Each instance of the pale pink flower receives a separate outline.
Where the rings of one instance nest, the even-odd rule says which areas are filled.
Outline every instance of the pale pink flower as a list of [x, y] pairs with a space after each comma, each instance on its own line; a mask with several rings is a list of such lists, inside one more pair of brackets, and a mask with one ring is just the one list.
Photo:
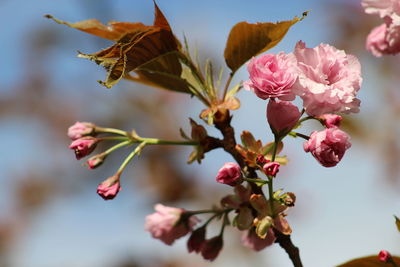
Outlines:
[[397, 0], [362, 0], [362, 5], [364, 9], [367, 14], [376, 14], [380, 16], [382, 18], [389, 15], [393, 12], [394, 4]]
[[155, 207], [156, 212], [147, 216], [146, 215], [145, 230], [151, 233], [153, 238], [159, 239], [163, 242], [168, 245], [172, 245], [176, 239], [184, 236], [192, 231], [194, 225], [198, 223], [199, 221], [195, 215], [185, 217], [184, 212], [186, 211], [183, 209], [165, 206], [158, 203]]
[[293, 100], [295, 97], [291, 89], [297, 78], [297, 74], [296, 61], [293, 54], [286, 54], [282, 52], [276, 55], [274, 54], [264, 54], [257, 58], [252, 58], [248, 64], [247, 68], [250, 76], [250, 80], [243, 83], [245, 89], [253, 91], [260, 98], [264, 99], [276, 97], [282, 100]]
[[275, 242], [276, 238], [274, 233], [272, 227], [270, 227], [267, 232], [267, 236], [263, 239], [258, 236], [255, 232], [254, 229], [249, 230], [244, 232], [241, 239], [243, 245], [255, 251], [259, 251], [271, 245]]
[[202, 257], [206, 260], [212, 261], [216, 259], [220, 252], [223, 246], [223, 239], [221, 235], [217, 235], [219, 236], [216, 236], [203, 242], [201, 249], [201, 253]]
[[267, 106], [267, 119], [271, 129], [275, 135], [284, 135], [288, 133], [296, 124], [301, 116], [301, 114], [297, 107], [290, 102], [284, 101], [280, 101], [270, 100]]
[[383, 24], [379, 26], [374, 28], [368, 36], [366, 42], [366, 49], [371, 52], [374, 56], [379, 57], [383, 56], [381, 55], [383, 54], [387, 54], [388, 52], [389, 45], [387, 41], [386, 40], [387, 31], [387, 27], [385, 23], [383, 23]]
[[228, 162], [230, 163], [226, 163], [220, 168], [216, 177], [216, 181], [220, 183], [226, 184], [232, 186], [234, 186], [240, 183], [241, 183], [242, 179], [241, 169], [239, 165], [236, 163]]
[[303, 99], [303, 105], [307, 113], [312, 116], [318, 116], [327, 113], [344, 112], [342, 113], [359, 112], [360, 100], [355, 97], [361, 85], [361, 67], [358, 59], [354, 56], [346, 54], [343, 50], [339, 50], [332, 46], [325, 44], [321, 44], [314, 48], [306, 48], [305, 43], [300, 40], [296, 45], [294, 53], [301, 71], [298, 80], [294, 86], [294, 92]]
[[324, 114], [318, 117], [318, 119], [320, 119], [325, 126], [325, 127], [330, 128], [339, 127], [341, 122], [342, 118], [340, 115], [332, 114]]
[[268, 162], [270, 163], [266, 163], [263, 167], [263, 169], [266, 175], [275, 177], [278, 172], [279, 172], [280, 164], [277, 162]]
[[385, 263], [389, 262], [392, 258], [391, 254], [387, 251], [385, 250], [381, 250], [379, 253], [378, 257], [381, 262], [385, 262]]
[[346, 133], [341, 130], [337, 128], [328, 128], [322, 131], [314, 131], [311, 135], [309, 140], [305, 142], [303, 146], [305, 151], [306, 152], [310, 152], [318, 162], [322, 165], [326, 167], [331, 167], [336, 166], [343, 156], [346, 150], [351, 147], [351, 143], [349, 141], [349, 137]]
[[120, 176], [121, 175], [117, 174], [115, 175], [110, 177], [97, 186], [97, 194], [98, 194], [105, 200], [110, 200], [115, 198], [115, 197], [121, 189], [120, 182]]
[[93, 123], [85, 122], [76, 122], [76, 123], [68, 128], [68, 137], [73, 140], [79, 139], [80, 138], [84, 136], [91, 135], [94, 133], [95, 126]]
[[98, 140], [97, 138], [89, 137], [82, 137], [82, 138], [75, 140], [70, 144], [69, 148], [74, 150], [75, 155], [78, 160], [88, 155], [93, 152], [93, 151], [96, 147]]

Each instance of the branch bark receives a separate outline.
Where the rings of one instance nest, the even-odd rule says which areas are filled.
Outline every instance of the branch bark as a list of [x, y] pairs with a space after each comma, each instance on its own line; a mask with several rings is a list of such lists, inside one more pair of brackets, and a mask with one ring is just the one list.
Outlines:
[[[211, 137], [209, 137], [213, 139], [208, 139], [210, 142], [207, 151], [209, 151], [215, 148], [222, 148], [234, 158], [241, 167], [242, 169], [246, 167], [249, 177], [253, 178], [257, 176], [255, 169], [247, 166], [243, 158], [240, 153], [236, 149], [236, 141], [235, 136], [234, 129], [231, 125], [232, 116], [230, 116], [228, 112], [220, 119], [214, 121], [215, 127], [221, 132], [223, 136], [223, 140]], [[278, 231], [274, 229], [274, 231], [276, 238], [276, 242], [285, 250], [293, 264], [294, 267], [303, 267], [300, 256], [299, 250], [293, 243], [290, 235], [285, 235]], [[255, 184], [250, 182], [252, 189], [253, 193], [258, 194], [264, 195], [262, 189]]]

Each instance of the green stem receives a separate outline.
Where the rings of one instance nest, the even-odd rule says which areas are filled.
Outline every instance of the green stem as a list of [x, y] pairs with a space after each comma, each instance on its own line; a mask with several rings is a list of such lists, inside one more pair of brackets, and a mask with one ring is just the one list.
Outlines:
[[141, 150], [148, 144], [144, 141], [136, 147], [128, 156], [124, 161], [119, 168], [117, 172], [119, 174], [121, 174], [128, 164], [134, 157], [136, 155], [141, 152]]
[[309, 116], [305, 117], [300, 120], [299, 120], [297, 124], [299, 125], [303, 122], [311, 119], [316, 119], [312, 116]]
[[295, 132], [291, 131], [293, 132], [290, 132], [290, 135], [297, 137], [300, 137], [306, 140], [309, 140], [310, 137], [306, 135], [299, 133]]
[[132, 142], [130, 141], [125, 141], [120, 143], [119, 143], [110, 148], [103, 153], [103, 154], [107, 155], [118, 149], [122, 147], [130, 144]]
[[225, 212], [224, 215], [221, 228], [219, 236], [223, 236], [223, 234], [225, 227], [227, 224], [227, 219], [228, 221], [227, 217], [229, 212]]
[[103, 137], [97, 138], [102, 141], [105, 140], [103, 141], [108, 140], [128, 140], [128, 137], [110, 136], [106, 136], [108, 137]]
[[194, 146], [195, 145], [199, 145], [199, 142], [195, 141], [178, 141], [162, 140], [155, 138], [144, 138], [140, 137], [138, 141], [139, 142], [146, 142], [147, 144], [170, 145], [190, 145]]
[[234, 75], [234, 74], [235, 73], [231, 72], [227, 81], [225, 85], [225, 87], [223, 93], [222, 100], [225, 100], [225, 97], [227, 93], [227, 91]]
[[244, 181], [258, 183], [264, 184], [268, 184], [269, 182], [270, 181], [262, 180], [264, 179], [250, 178], [243, 178]]
[[117, 129], [113, 128], [109, 128], [95, 127], [95, 132], [102, 133], [111, 133], [119, 135], [128, 136], [128, 133], [124, 131]]

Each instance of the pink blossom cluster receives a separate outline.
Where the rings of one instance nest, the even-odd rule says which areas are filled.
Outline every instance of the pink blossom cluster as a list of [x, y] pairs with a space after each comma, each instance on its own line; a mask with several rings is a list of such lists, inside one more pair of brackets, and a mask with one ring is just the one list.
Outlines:
[[[101, 138], [97, 138], [94, 136], [98, 133], [96, 131], [96, 127], [93, 123], [85, 122], [77, 122], [68, 128], [67, 135], [72, 141], [69, 148], [73, 150], [75, 154], [77, 161], [91, 154], [95, 149], [97, 145], [101, 140]], [[114, 199], [118, 193], [121, 189], [120, 182], [120, 172], [108, 178], [98, 185], [97, 190], [98, 195], [102, 197], [105, 201], [106, 200]], [[93, 156], [86, 161], [86, 165], [91, 169], [96, 168], [102, 164], [107, 155], [105, 153], [101, 153]]]
[[[244, 83], [245, 88], [252, 91], [262, 99], [269, 99], [267, 107], [267, 120], [276, 139], [281, 139], [302, 123], [301, 117], [304, 112], [311, 118], [319, 120], [327, 129], [320, 131], [314, 131], [309, 137], [300, 135], [308, 140], [304, 144], [304, 150], [311, 153], [322, 166], [329, 167], [335, 166], [342, 158], [346, 150], [351, 146], [348, 135], [338, 128], [342, 117], [335, 113], [355, 113], [359, 111], [360, 101], [356, 96], [361, 86], [361, 65], [355, 56], [346, 54], [343, 50], [339, 50], [329, 44], [321, 44], [314, 48], [307, 48], [304, 42], [300, 41], [296, 45], [293, 53], [286, 54], [282, 52], [276, 55], [272, 54], [263, 55], [258, 58], [253, 58], [248, 65], [250, 80]], [[290, 100], [294, 100], [295, 96], [299, 96], [303, 101], [303, 109], [302, 113]]]
[[377, 15], [382, 18], [384, 23], [379, 26], [375, 27], [368, 36], [366, 42], [366, 49], [371, 52], [374, 56], [379, 57], [386, 54], [390, 54], [394, 55], [400, 52], [400, 0], [362, 0], [362, 5], [366, 13], [369, 14]]

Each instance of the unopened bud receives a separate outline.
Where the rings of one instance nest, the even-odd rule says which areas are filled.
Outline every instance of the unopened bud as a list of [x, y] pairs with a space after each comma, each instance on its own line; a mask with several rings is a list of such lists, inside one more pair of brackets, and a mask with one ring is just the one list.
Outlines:
[[189, 253], [193, 252], [198, 253], [200, 252], [204, 242], [205, 242], [206, 229], [205, 227], [201, 227], [192, 232], [192, 233], [188, 240], [187, 245], [187, 246]]
[[201, 253], [202, 257], [206, 260], [212, 261], [216, 259], [223, 246], [223, 240], [221, 235], [219, 235], [215, 237], [205, 241], [201, 249]]
[[82, 137], [87, 136], [94, 134], [95, 126], [93, 123], [87, 122], [76, 122], [76, 123], [68, 128], [68, 137], [72, 139], [72, 140], [76, 140]]

